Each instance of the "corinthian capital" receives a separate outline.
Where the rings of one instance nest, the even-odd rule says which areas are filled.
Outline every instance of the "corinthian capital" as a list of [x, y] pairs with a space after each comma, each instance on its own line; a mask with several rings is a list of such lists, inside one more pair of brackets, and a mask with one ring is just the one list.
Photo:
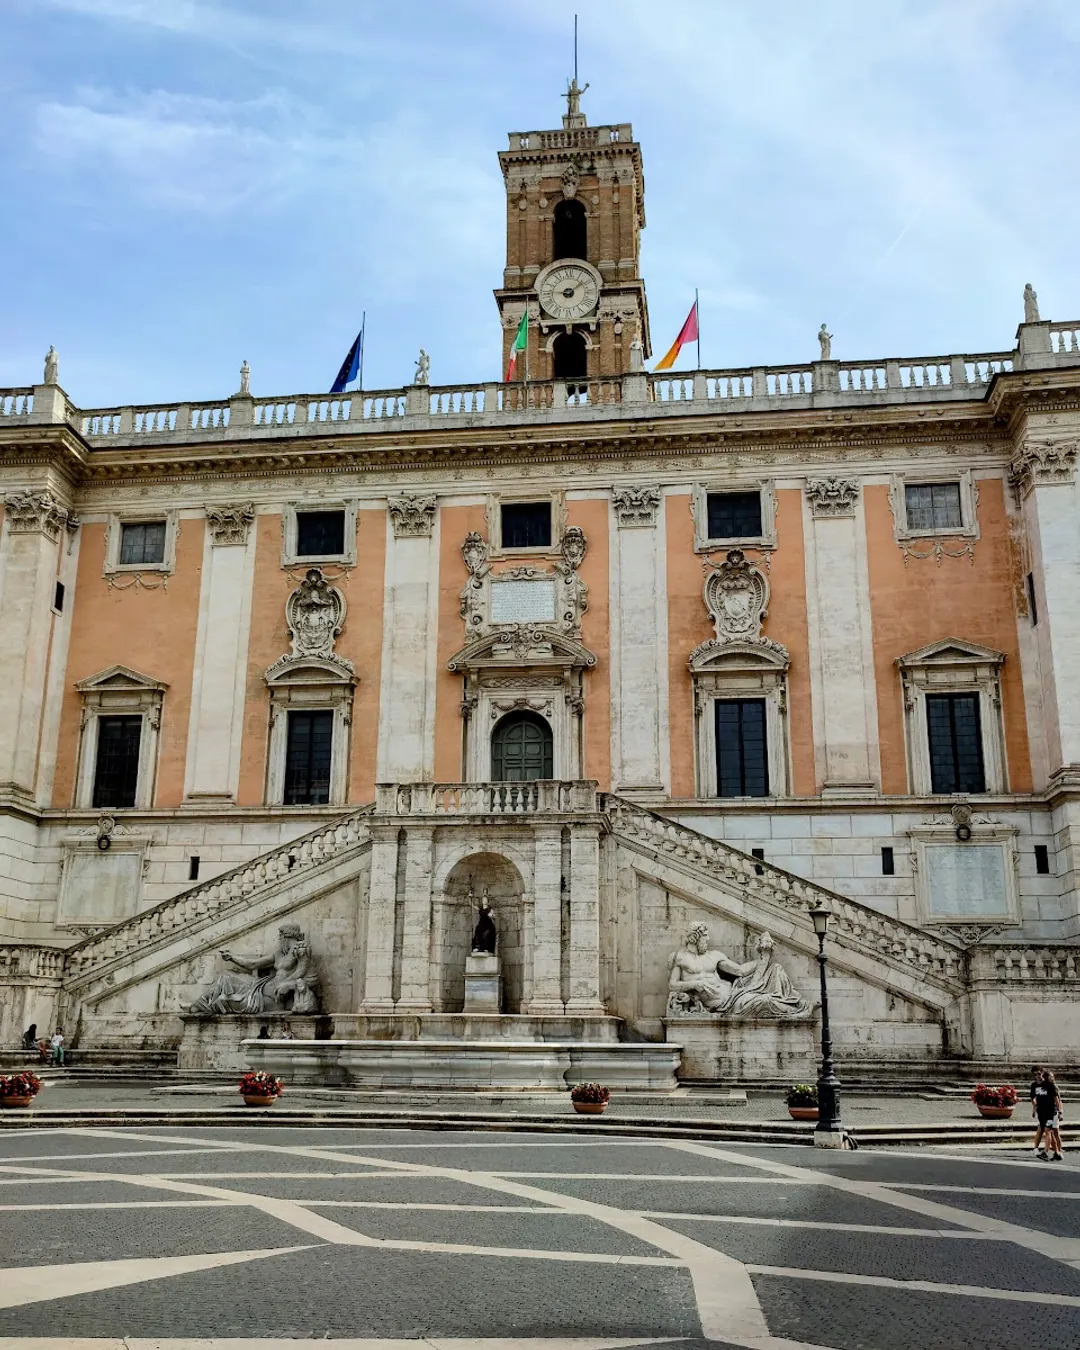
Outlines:
[[1009, 479], [1019, 498], [1026, 497], [1034, 487], [1042, 485], [1065, 484], [1074, 482], [1077, 451], [1077, 442], [1025, 442], [1019, 446], [1009, 465]]
[[818, 480], [807, 480], [805, 489], [812, 515], [822, 517], [853, 516], [859, 491], [859, 482], [854, 479], [827, 478]]
[[69, 519], [69, 512], [57, 503], [47, 491], [31, 491], [16, 493], [6, 497], [5, 506], [9, 528], [12, 533], [40, 533], [52, 540], [58, 539], [60, 530]]

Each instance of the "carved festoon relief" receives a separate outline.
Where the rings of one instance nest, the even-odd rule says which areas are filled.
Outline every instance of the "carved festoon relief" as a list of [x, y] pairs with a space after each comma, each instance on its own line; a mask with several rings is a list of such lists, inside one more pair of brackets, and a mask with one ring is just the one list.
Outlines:
[[434, 495], [426, 496], [402, 496], [388, 499], [388, 508], [395, 537], [430, 537], [434, 526], [436, 507], [436, 499]]
[[61, 529], [69, 520], [69, 512], [57, 503], [47, 491], [30, 491], [9, 495], [5, 501], [5, 512], [10, 533], [40, 533], [55, 541], [58, 537]]
[[749, 961], [736, 962], [721, 950], [711, 948], [707, 924], [693, 925], [686, 935], [684, 948], [672, 954], [669, 964], [668, 1018], [709, 1016], [732, 1020], [755, 1019], [799, 1019], [812, 1017], [813, 1005], [796, 992], [784, 968], [775, 961], [774, 943], [770, 934], [764, 931], [755, 939], [755, 958]]
[[853, 516], [859, 491], [858, 479], [825, 478], [807, 480], [805, 489], [812, 515], [816, 517], [836, 517]]
[[658, 511], [662, 498], [661, 490], [657, 487], [647, 485], [642, 486], [631, 485], [613, 488], [612, 496], [618, 528], [635, 527], [650, 527], [655, 525]]
[[1009, 480], [1019, 500], [1026, 497], [1035, 486], [1071, 483], [1075, 480], [1077, 442], [1025, 442], [1017, 451], [1009, 465]]
[[207, 522], [211, 537], [211, 543], [213, 547], [242, 546], [247, 544], [250, 528], [255, 516], [253, 503], [211, 507], [207, 508]]
[[221, 974], [206, 992], [191, 1004], [189, 1011], [213, 1016], [232, 1015], [258, 1015], [268, 1012], [287, 1011], [297, 1014], [312, 1014], [318, 1011], [319, 978], [309, 944], [302, 929], [296, 923], [285, 923], [280, 928], [276, 950], [248, 958], [237, 956], [226, 950], [221, 950], [222, 959], [238, 969]]
[[341, 633], [345, 615], [345, 602], [342, 591], [329, 585], [320, 568], [310, 568], [298, 588], [293, 591], [286, 602], [286, 617], [294, 656], [332, 656], [336, 637]]

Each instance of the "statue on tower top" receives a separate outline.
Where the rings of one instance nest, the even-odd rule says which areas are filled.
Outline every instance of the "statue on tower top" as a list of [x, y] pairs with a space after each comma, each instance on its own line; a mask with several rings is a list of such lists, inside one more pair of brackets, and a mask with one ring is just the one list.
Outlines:
[[576, 73], [569, 82], [564, 96], [567, 100], [568, 108], [563, 124], [568, 127], [580, 125], [584, 125], [584, 116], [581, 111], [580, 104], [581, 95], [590, 87], [588, 82], [583, 86], [579, 86]]

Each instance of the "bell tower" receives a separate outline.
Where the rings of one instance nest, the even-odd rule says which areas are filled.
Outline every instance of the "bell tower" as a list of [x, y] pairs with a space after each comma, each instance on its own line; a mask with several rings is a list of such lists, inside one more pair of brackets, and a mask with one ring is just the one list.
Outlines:
[[[560, 130], [510, 133], [509, 149], [499, 154], [507, 195], [507, 242], [503, 286], [494, 292], [500, 312], [504, 374], [525, 305], [529, 311], [527, 367], [529, 380], [604, 378], [621, 375], [631, 368], [631, 343], [639, 339], [645, 358], [650, 352], [647, 304], [639, 267], [640, 233], [645, 224], [642, 158], [629, 123], [590, 127], [579, 105], [583, 91], [574, 77], [566, 91], [567, 109]], [[524, 378], [526, 362], [518, 358], [514, 379]]]

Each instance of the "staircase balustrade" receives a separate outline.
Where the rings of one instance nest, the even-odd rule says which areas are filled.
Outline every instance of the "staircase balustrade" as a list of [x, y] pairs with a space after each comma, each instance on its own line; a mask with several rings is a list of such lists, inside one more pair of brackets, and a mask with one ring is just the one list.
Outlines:
[[831, 931], [863, 947], [915, 969], [921, 975], [932, 975], [957, 984], [963, 979], [963, 951], [916, 928], [741, 851], [611, 794], [603, 797], [603, 807], [611, 821], [614, 832], [700, 870], [725, 885], [768, 904], [807, 914], [815, 905], [824, 903], [832, 912]]
[[283, 879], [294, 880], [345, 853], [354, 850], [370, 839], [368, 820], [373, 808], [369, 806], [277, 847], [206, 882], [189, 889], [137, 915], [58, 954], [65, 966], [68, 980], [80, 980], [116, 960], [137, 953], [178, 932], [223, 915], [241, 903], [247, 903]]

